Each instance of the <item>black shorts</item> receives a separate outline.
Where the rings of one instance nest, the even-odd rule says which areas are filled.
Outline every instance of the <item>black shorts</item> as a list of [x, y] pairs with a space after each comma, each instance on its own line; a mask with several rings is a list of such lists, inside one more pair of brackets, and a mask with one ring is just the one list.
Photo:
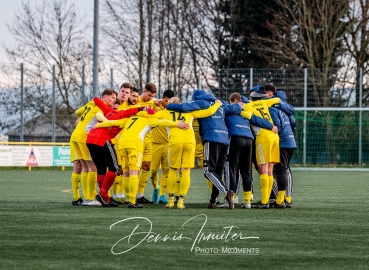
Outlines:
[[119, 172], [119, 168], [116, 154], [113, 146], [108, 140], [102, 147], [98, 145], [94, 144], [87, 144], [87, 146], [89, 150], [93, 161], [97, 168], [98, 175], [105, 175], [108, 167], [108, 170], [113, 172], [117, 174]]

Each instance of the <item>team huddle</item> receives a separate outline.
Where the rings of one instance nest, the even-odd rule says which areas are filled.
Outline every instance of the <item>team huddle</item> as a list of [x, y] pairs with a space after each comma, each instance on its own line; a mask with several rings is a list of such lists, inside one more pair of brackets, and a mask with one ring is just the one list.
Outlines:
[[[286, 96], [284, 92], [276, 90], [274, 85], [257, 86], [251, 89], [249, 100], [237, 93], [232, 93], [229, 98], [229, 102], [217, 100], [214, 96], [202, 90], [194, 90], [191, 103], [182, 103], [171, 90], [165, 90], [161, 99], [155, 99], [156, 87], [151, 83], [146, 84], [140, 96], [137, 89], [128, 83], [122, 83], [118, 93], [111, 89], [104, 89], [101, 99], [95, 98], [76, 111], [77, 125], [70, 139], [71, 160], [75, 166], [71, 177], [73, 196], [72, 205], [115, 207], [121, 204], [128, 204], [128, 208], [143, 208], [142, 204], [161, 203], [167, 208], [185, 209], [185, 199], [189, 189], [191, 180], [190, 171], [195, 165], [195, 156], [203, 169], [210, 191], [210, 201], [207, 208], [227, 207], [232, 210], [238, 202], [239, 191], [242, 182], [244, 199], [241, 207], [246, 209], [253, 208], [279, 208], [292, 207], [292, 177], [289, 164], [296, 145], [293, 133], [295, 127], [294, 108], [286, 102]], [[260, 174], [261, 201], [253, 204], [252, 162]], [[144, 193], [149, 178], [153, 186], [151, 201], [145, 198]], [[82, 182], [83, 200], [80, 195], [80, 186]], [[224, 202], [220, 203], [220, 196], [224, 196]], [[100, 189], [96, 191], [96, 181]], [[158, 172], [161, 167], [160, 181]]]

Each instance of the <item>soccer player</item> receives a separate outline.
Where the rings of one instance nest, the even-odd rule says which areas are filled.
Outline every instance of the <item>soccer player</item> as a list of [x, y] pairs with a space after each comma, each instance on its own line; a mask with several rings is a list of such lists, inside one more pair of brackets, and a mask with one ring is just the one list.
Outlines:
[[119, 150], [122, 155], [122, 161], [123, 171], [129, 171], [129, 191], [127, 195], [129, 201], [128, 208], [141, 208], [143, 207], [136, 199], [138, 187], [138, 173], [141, 167], [143, 158], [145, 136], [149, 132], [152, 127], [161, 126], [176, 126], [185, 129], [189, 126], [181, 121], [177, 123], [172, 121], [164, 120], [160, 120], [156, 118], [148, 118], [140, 116], [134, 116], [126, 119], [107, 121], [96, 125], [96, 127], [103, 127], [118, 126], [122, 128], [124, 127], [124, 131], [120, 138], [119, 145]]
[[[122, 174], [116, 176], [115, 180], [112, 186], [112, 190], [113, 200], [120, 204], [129, 202], [124, 198], [126, 193], [125, 189], [127, 189], [124, 184], [127, 179], [127, 175], [122, 172]], [[130, 83], [124, 82], [120, 87], [118, 94], [118, 99], [120, 100], [120, 104], [118, 108], [118, 111], [124, 110], [129, 108], [131, 104], [129, 101], [132, 95], [133, 87]], [[117, 157], [118, 164], [121, 168], [121, 160], [120, 153], [118, 150], [119, 140], [122, 130], [117, 136], [111, 140], [114, 145], [114, 147]]]
[[[167, 186], [167, 180], [169, 171], [168, 162], [168, 133], [165, 127], [157, 127], [152, 129], [152, 161], [150, 165], [150, 177], [152, 184], [154, 188], [152, 195], [152, 203], [169, 203], [165, 197]], [[165, 110], [169, 100], [174, 96], [174, 92], [171, 90], [165, 90], [159, 106], [155, 106], [155, 111], [161, 111]], [[162, 171], [161, 169], [160, 188], [158, 185], [158, 171], [161, 165]]]
[[[207, 208], [216, 208], [216, 202], [220, 192], [223, 194], [227, 195], [227, 199], [229, 203], [229, 208], [233, 209], [234, 207], [232, 199], [233, 195], [231, 190], [228, 190], [222, 180], [222, 175], [226, 159], [229, 142], [228, 131], [227, 127], [225, 124], [224, 120], [226, 113], [235, 114], [239, 114], [242, 110], [239, 105], [235, 104], [235, 105], [222, 106], [217, 110], [215, 114], [209, 117], [198, 119], [200, 127], [200, 133], [202, 137], [202, 141], [204, 146], [204, 176], [213, 184], [210, 202]], [[208, 94], [203, 90], [195, 90], [193, 94], [193, 101], [202, 100]]]
[[[90, 151], [93, 160], [97, 168], [98, 173], [97, 180], [100, 190], [100, 191], [96, 196], [96, 200], [104, 206], [119, 206], [108, 196], [108, 192], [115, 180], [116, 175], [120, 173], [120, 169], [118, 165], [117, 157], [110, 139], [115, 137], [122, 129], [115, 127], [110, 128], [101, 128], [93, 129], [89, 132], [86, 143]], [[123, 111], [117, 111], [112, 108], [104, 115], [109, 120], [114, 120], [128, 117], [135, 114], [139, 111], [147, 108], [142, 107], [140, 108], [134, 108]], [[97, 105], [101, 108], [106, 104], [98, 104], [99, 99], [95, 98], [94, 100]]]
[[[77, 125], [71, 136], [70, 142], [71, 156], [71, 160], [77, 169], [72, 174], [72, 179], [73, 199], [72, 204], [77, 201], [81, 202], [77, 197], [79, 194], [78, 190], [79, 184], [79, 178], [82, 183], [82, 185], [84, 200], [81, 205], [85, 205], [89, 206], [93, 204], [96, 193], [96, 187], [97, 169], [93, 162], [86, 144], [87, 136], [93, 125], [100, 121], [107, 121], [99, 107], [95, 105], [94, 101], [92, 100], [82, 107], [77, 109], [75, 113], [79, 120]], [[115, 101], [115, 95], [113, 90], [108, 90], [103, 97], [105, 102], [112, 105]], [[82, 166], [80, 179], [77, 175], [79, 164]]]
[[[268, 108], [274, 123], [278, 127], [280, 142], [280, 162], [275, 164], [274, 169], [274, 174], [276, 178], [277, 186], [277, 194], [275, 203], [271, 206], [278, 208], [292, 207], [291, 197], [292, 189], [292, 175], [290, 172], [290, 163], [293, 153], [297, 146], [295, 140], [293, 131], [295, 126], [295, 122], [293, 116], [288, 116], [281, 108], [282, 106]], [[286, 100], [287, 98], [286, 94], [282, 91], [277, 91], [275, 86], [270, 84], [265, 86], [265, 89], [268, 96], [270, 98], [275, 96], [281, 98], [281, 103], [287, 104]]]
[[[256, 137], [255, 141], [256, 149], [256, 156], [258, 168], [260, 176], [261, 202], [262, 203], [253, 205], [254, 208], [260, 208], [264, 209], [269, 208], [268, 203], [270, 194], [273, 184], [273, 168], [275, 163], [279, 162], [279, 139], [278, 135], [269, 130], [252, 125], [252, 128]], [[248, 113], [252, 113], [262, 118], [266, 119], [273, 124], [268, 108], [280, 102], [280, 98], [275, 98], [263, 100], [262, 99], [267, 97], [265, 90], [257, 90], [251, 98], [251, 102], [244, 105], [244, 111], [240, 114], [250, 120]]]
[[203, 147], [199, 130], [199, 124], [197, 119], [195, 118], [193, 121], [192, 125], [195, 133], [196, 146], [195, 151], [195, 159], [197, 159], [197, 165], [199, 168], [203, 168]]
[[[254, 136], [250, 127], [250, 123], [267, 129], [272, 130], [273, 126], [270, 122], [264, 119], [253, 115], [250, 121], [239, 115], [226, 115], [225, 120], [226, 125], [227, 125], [230, 137], [229, 153], [228, 158], [228, 168], [224, 169], [230, 173], [226, 178], [229, 189], [234, 191], [239, 185], [240, 177], [242, 181], [244, 193], [244, 202], [241, 207], [247, 209], [251, 209], [251, 203], [252, 183], [253, 181], [251, 173], [252, 157], [252, 151]], [[230, 103], [243, 105], [240, 93], [232, 93], [230, 96]], [[219, 205], [224, 207], [229, 205]]]
[[[178, 123], [183, 121], [191, 127], [185, 130], [181, 130], [174, 128], [169, 128], [168, 135], [169, 135], [168, 150], [168, 163], [169, 167], [168, 184], [168, 189], [169, 199], [166, 208], [174, 208], [174, 199], [176, 184], [177, 174], [180, 169], [181, 173], [181, 178], [179, 194], [179, 198], [177, 204], [177, 208], [184, 209], [184, 200], [190, 186], [190, 169], [194, 167], [194, 157], [196, 141], [195, 140], [195, 135], [192, 126], [192, 122], [194, 118], [204, 118], [213, 115], [219, 108], [223, 104], [219, 101], [216, 101], [216, 104], [205, 110], [202, 110], [185, 113], [166, 110], [155, 113], [153, 116], [169, 120]], [[179, 98], [174, 97], [168, 102], [174, 104], [179, 104], [180, 102]]]
[[[144, 192], [148, 178], [149, 178], [150, 166], [152, 158], [152, 140], [151, 131], [147, 133], [145, 140], [143, 156], [142, 166], [139, 177], [139, 185], [137, 195], [137, 199], [139, 203], [147, 204], [151, 204], [152, 202], [144, 197]], [[130, 106], [142, 106], [147, 107], [153, 109], [155, 108], [154, 97], [156, 93], [156, 86], [152, 83], [147, 83], [144, 88], [142, 94], [139, 96], [136, 104]]]

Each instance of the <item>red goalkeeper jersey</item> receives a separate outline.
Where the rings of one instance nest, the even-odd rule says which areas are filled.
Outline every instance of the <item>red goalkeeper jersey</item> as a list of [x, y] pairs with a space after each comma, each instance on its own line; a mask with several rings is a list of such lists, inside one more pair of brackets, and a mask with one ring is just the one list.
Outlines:
[[[87, 137], [86, 144], [95, 144], [103, 147], [105, 143], [115, 137], [122, 129], [118, 127], [110, 127], [108, 128], [97, 128], [93, 129], [89, 132]], [[105, 104], [104, 102], [97, 98], [94, 99], [96, 105], [102, 110], [105, 116], [109, 120], [116, 120], [130, 117], [138, 112], [138, 108], [132, 108], [127, 110], [117, 111], [110, 107]]]

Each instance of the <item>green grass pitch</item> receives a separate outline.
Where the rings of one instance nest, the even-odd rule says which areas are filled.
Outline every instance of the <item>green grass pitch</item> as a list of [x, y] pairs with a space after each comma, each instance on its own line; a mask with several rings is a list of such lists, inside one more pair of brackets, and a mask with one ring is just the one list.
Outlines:
[[[193, 170], [190, 190], [185, 202], [186, 209], [165, 209], [163, 205], [148, 205], [141, 209], [129, 209], [125, 206], [114, 208], [71, 206], [70, 171], [44, 170], [0, 170], [0, 269], [239, 269], [243, 268], [268, 269], [367, 269], [369, 258], [369, 218], [368, 209], [369, 171], [293, 171], [294, 181], [293, 209], [241, 209], [239, 204], [234, 210], [224, 209], [207, 209], [209, 192], [201, 170]], [[260, 199], [258, 177], [254, 174], [255, 199]], [[148, 183], [145, 193], [146, 197], [151, 198], [152, 185]]]

